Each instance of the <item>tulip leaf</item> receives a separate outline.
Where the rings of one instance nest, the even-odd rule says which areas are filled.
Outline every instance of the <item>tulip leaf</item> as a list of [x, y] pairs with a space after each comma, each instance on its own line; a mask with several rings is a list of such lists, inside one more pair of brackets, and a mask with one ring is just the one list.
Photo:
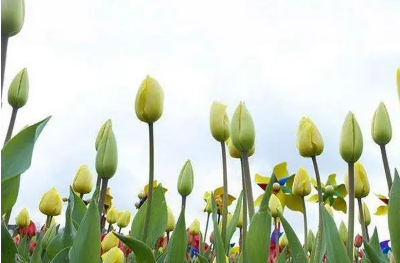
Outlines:
[[287, 247], [285, 247], [281, 253], [279, 255], [275, 262], [278, 263], [285, 263], [287, 262], [286, 257], [287, 259]]
[[[310, 263], [320, 263], [323, 259], [325, 253], [326, 245], [325, 241], [323, 237], [323, 224], [321, 220], [320, 220], [318, 224], [318, 228], [316, 236], [315, 243], [312, 250]], [[323, 204], [318, 203], [322, 210], [323, 207]], [[318, 195], [316, 195], [317, 199], [318, 201]]]
[[167, 253], [162, 253], [156, 260], [157, 263], [164, 263], [165, 259], [167, 255]]
[[325, 207], [322, 208], [323, 224], [323, 230], [324, 228], [323, 237], [326, 244], [327, 252], [327, 258], [332, 262], [341, 262], [345, 263], [345, 262], [349, 263], [351, 262], [347, 254], [346, 249], [340, 236], [339, 232], [333, 219], [328, 212]]
[[[84, 263], [97, 263], [99, 262], [101, 246], [100, 243], [100, 222], [98, 206], [96, 198], [92, 198], [89, 207], [82, 220], [75, 238], [71, 249], [69, 253], [69, 257], [71, 262]], [[90, 240], [90, 242], [86, 241]]]
[[206, 257], [205, 257], [201, 255], [197, 255], [197, 257], [200, 263], [209, 263], [209, 262]]
[[212, 203], [212, 214], [214, 234], [215, 255], [216, 263], [224, 263], [226, 262], [225, 255], [225, 248], [222, 239], [221, 232], [219, 231], [217, 219], [217, 210], [214, 196], [213, 193], [211, 197]]
[[[280, 214], [279, 218], [281, 219], [282, 225], [284, 229], [289, 242], [289, 246], [291, 250], [291, 254], [293, 259], [293, 263], [308, 263], [308, 260], [303, 248], [295, 232], [288, 222], [282, 214]], [[342, 263], [342, 261], [338, 261], [336, 262], [341, 262]]]
[[118, 234], [115, 232], [113, 232], [115, 236], [116, 236], [125, 244], [130, 248], [131, 248], [135, 256], [137, 263], [156, 263], [154, 256], [151, 249], [144, 243], [143, 242], [132, 237], [125, 236]]
[[148, 200], [142, 205], [137, 213], [134, 218], [132, 224], [132, 234], [135, 238], [145, 242], [149, 247], [153, 247], [159, 237], [163, 235], [165, 231], [167, 224], [168, 220], [168, 216], [167, 207], [163, 190], [160, 184], [153, 193], [152, 207], [151, 212], [150, 218], [148, 235], [146, 241], [142, 240], [142, 236], [148, 203]]
[[48, 245], [55, 236], [56, 234], [56, 224], [54, 224], [50, 226], [49, 229], [47, 229], [43, 237], [42, 246], [45, 251]]
[[[42, 258], [43, 244], [43, 240], [45, 236], [45, 232], [42, 232], [41, 232], [35, 247], [32, 255], [30, 263], [42, 263]], [[46, 232], [46, 233], [50, 230], [49, 228]], [[53, 227], [55, 226], [54, 224]]]
[[377, 263], [386, 263], [389, 262], [380, 257], [377, 251], [369, 244], [365, 242], [363, 242], [364, 244], [364, 248], [369, 260], [372, 262]]
[[28, 237], [26, 236], [22, 236], [19, 241], [17, 249], [18, 251], [18, 255], [20, 256], [21, 260], [28, 260], [29, 258], [29, 246]]
[[78, 227], [81, 222], [87, 210], [87, 208], [82, 199], [75, 194], [71, 186], [70, 188], [70, 196], [69, 198], [70, 200], [73, 204], [72, 215], [72, 219], [78, 223]]
[[3, 214], [11, 210], [11, 209], [14, 205], [16, 202], [18, 195], [20, 183], [20, 175], [18, 175], [1, 181], [1, 214]]
[[15, 260], [15, 256], [17, 253], [17, 249], [13, 240], [5, 225], [3, 221], [2, 220], [1, 227], [1, 260], [5, 262], [14, 262]]
[[239, 219], [241, 209], [242, 205], [243, 193], [242, 191], [237, 201], [236, 207], [233, 215], [227, 228], [227, 244], [230, 244], [230, 241], [232, 237], [236, 230]]
[[185, 213], [184, 209], [182, 209], [176, 225], [173, 232], [167, 248], [167, 255], [166, 262], [170, 263], [177, 262], [182, 262], [185, 256], [187, 245], [187, 236], [185, 220]]
[[369, 245], [378, 253], [379, 257], [384, 258], [386, 258], [385, 257], [381, 249], [379, 241], [379, 237], [378, 232], [376, 226], [373, 233], [373, 234], [369, 242]]
[[65, 247], [56, 255], [50, 263], [69, 263], [69, 254], [71, 247]]
[[396, 168], [395, 172], [393, 184], [390, 193], [388, 208], [388, 223], [393, 255], [396, 262], [400, 262], [400, 226], [399, 222], [400, 214], [400, 202], [397, 201], [400, 200], [400, 178]]

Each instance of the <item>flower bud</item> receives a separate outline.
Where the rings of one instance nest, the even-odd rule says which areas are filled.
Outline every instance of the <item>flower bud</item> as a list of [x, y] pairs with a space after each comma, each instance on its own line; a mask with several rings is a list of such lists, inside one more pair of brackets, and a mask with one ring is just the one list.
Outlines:
[[60, 194], [59, 194], [55, 188], [52, 188], [43, 195], [39, 205], [39, 210], [44, 214], [48, 216], [56, 216], [61, 214], [62, 206], [62, 202]]
[[[29, 91], [29, 84], [28, 73], [26, 68], [24, 68], [15, 76], [9, 88], [8, 95], [8, 101], [11, 106], [16, 109], [23, 107], [26, 103], [28, 99]], [[3, 3], [4, 0], [1, 2]], [[15, 1], [18, 2], [18, 0]]]
[[287, 246], [289, 242], [287, 238], [286, 233], [282, 233], [284, 234], [279, 238], [279, 246], [284, 248], [285, 247]]
[[354, 245], [356, 248], [360, 248], [362, 244], [363, 240], [363, 237], [361, 235], [357, 234], [354, 241]]
[[204, 211], [208, 213], [212, 213], [212, 199], [210, 194], [207, 199], [207, 203], [205, 208]]
[[392, 137], [392, 129], [389, 115], [385, 106], [383, 102], [381, 102], [374, 114], [372, 122], [371, 132], [374, 142], [379, 145], [385, 145], [389, 143]]
[[187, 160], [180, 172], [180, 174], [178, 178], [178, 186], [177, 186], [179, 194], [182, 196], [187, 196], [192, 192], [194, 180], [193, 175], [193, 169], [190, 160]]
[[269, 201], [269, 207], [271, 214], [271, 216], [275, 218], [279, 216], [279, 213], [282, 213], [282, 206], [280, 201], [276, 195], [274, 194], [272, 194]]
[[120, 248], [116, 247], [114, 247], [109, 250], [109, 251], [105, 253], [101, 256], [102, 260], [103, 263], [124, 263], [125, 261], [124, 253], [123, 252]]
[[[370, 226], [369, 225], [371, 222], [371, 216], [368, 208], [366, 204], [364, 203], [366, 202], [362, 202], [362, 209], [364, 217], [364, 221], [366, 226]], [[359, 223], [361, 224], [361, 222], [360, 213], [358, 216]]]
[[175, 219], [172, 211], [169, 207], [167, 208], [168, 214], [168, 219], [167, 223], [166, 232], [170, 232], [174, 230], [175, 224]]
[[238, 228], [242, 228], [243, 226], [243, 206], [241, 206], [241, 208], [238, 220], [237, 225]]
[[118, 218], [118, 213], [119, 213], [117, 209], [115, 207], [111, 207], [107, 212], [106, 219], [109, 224], [113, 224], [117, 222]]
[[210, 127], [211, 133], [215, 140], [219, 141], [220, 142], [224, 142], [229, 138], [230, 134], [230, 127], [228, 115], [227, 116], [226, 110], [227, 106], [221, 103], [217, 102], [213, 102], [210, 112]]
[[109, 179], [114, 176], [117, 169], [118, 159], [117, 146], [115, 136], [112, 129], [112, 124], [111, 120], [108, 120], [105, 126], [103, 135], [98, 145], [98, 149], [96, 157], [96, 170], [99, 177]]
[[342, 221], [339, 227], [339, 232], [341, 239], [342, 240], [344, 244], [346, 244], [348, 240], [348, 231], [346, 227], [346, 226], [343, 221]]
[[19, 33], [24, 23], [25, 9], [25, 5], [24, 0], [1, 0], [1, 36], [11, 37]]
[[78, 170], [74, 178], [73, 185], [73, 190], [81, 194], [86, 194], [91, 192], [93, 186], [92, 175], [87, 165], [82, 165]]
[[[354, 164], [354, 189], [355, 197], [358, 198], [362, 198], [368, 196], [369, 192], [370, 192], [370, 188], [366, 171], [361, 163], [359, 161]], [[346, 189], [349, 193], [348, 178], [348, 173], [347, 172], [344, 179], [345, 183]]]
[[[228, 148], [229, 153], [232, 158], [240, 158], [241, 156], [241, 154], [236, 148], [233, 144], [231, 138], [229, 138], [226, 140], [226, 144]], [[255, 143], [248, 153], [248, 155], [249, 157], [253, 155], [255, 152]]]
[[292, 188], [293, 192], [294, 195], [302, 197], [309, 195], [311, 192], [311, 184], [309, 175], [305, 168], [299, 168], [295, 175]]
[[190, 226], [189, 231], [190, 234], [194, 235], [198, 235], [200, 232], [200, 223], [198, 219], [195, 219]]
[[154, 123], [162, 116], [163, 112], [164, 93], [158, 81], [154, 79], [149, 76], [147, 76], [142, 82], [139, 88], [136, 98], [135, 105], [135, 109], [138, 119], [144, 122], [149, 123]]
[[307, 251], [311, 253], [312, 250], [315, 242], [315, 236], [314, 234], [310, 229], [307, 236]]
[[297, 133], [297, 140], [296, 145], [299, 151], [299, 154], [304, 157], [312, 157], [320, 155], [324, 149], [324, 143], [321, 135], [315, 124], [307, 117], [303, 117], [300, 122]]
[[331, 207], [328, 203], [324, 205], [326, 206], [325, 207], [328, 213], [333, 217], [334, 217], [332, 208]]
[[30, 222], [29, 214], [26, 208], [23, 208], [19, 213], [15, 219], [16, 223], [17, 226], [23, 228], [29, 226]]
[[126, 210], [127, 211], [119, 212], [118, 215], [117, 226], [123, 228], [127, 226], [128, 226], [129, 223], [131, 218], [131, 214], [130, 212]]
[[358, 123], [353, 113], [349, 112], [342, 127], [340, 142], [340, 153], [344, 161], [348, 163], [355, 163], [360, 157], [362, 153], [363, 149], [363, 140], [361, 131]]
[[244, 103], [241, 102], [235, 111], [232, 119], [231, 128], [231, 139], [233, 144], [238, 151], [247, 153], [253, 148], [255, 141], [255, 130], [252, 118], [250, 114], [246, 108]]
[[101, 243], [101, 247], [104, 253], [108, 251], [114, 247], [117, 247], [119, 243], [119, 239], [118, 238], [113, 232], [109, 232], [104, 238]]

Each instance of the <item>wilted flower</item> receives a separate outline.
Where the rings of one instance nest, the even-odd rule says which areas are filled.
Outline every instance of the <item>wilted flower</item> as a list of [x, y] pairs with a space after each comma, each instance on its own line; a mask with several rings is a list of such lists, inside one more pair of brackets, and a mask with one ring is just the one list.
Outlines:
[[219, 141], [220, 142], [224, 142], [229, 138], [230, 134], [230, 127], [228, 115], [227, 116], [226, 110], [227, 106], [221, 103], [217, 102], [213, 102], [210, 112], [210, 127], [211, 133], [215, 140]]
[[17, 226], [22, 228], [28, 226], [29, 226], [30, 222], [29, 214], [27, 209], [25, 208], [23, 208], [20, 212], [15, 219], [16, 223]]
[[103, 253], [109, 251], [111, 248], [116, 247], [119, 245], [119, 240], [117, 236], [112, 232], [109, 232], [104, 238], [101, 243], [101, 246]]
[[[370, 189], [370, 188], [366, 171], [361, 163], [359, 161], [354, 164], [354, 189], [355, 197], [358, 198], [362, 198], [368, 196]], [[344, 179], [345, 181], [346, 189], [348, 189], [348, 174], [347, 172]]]
[[360, 157], [362, 153], [363, 149], [363, 140], [361, 130], [355, 117], [353, 113], [349, 112], [342, 127], [340, 142], [340, 153], [344, 161], [348, 163], [355, 163]]
[[287, 246], [289, 242], [287, 238], [286, 233], [284, 233], [279, 239], [279, 246], [283, 247], [283, 248]]
[[135, 111], [138, 118], [140, 120], [147, 123], [154, 123], [162, 116], [163, 112], [164, 93], [158, 81], [154, 79], [149, 76], [147, 76], [142, 82], [139, 88], [138, 92], [136, 96], [135, 107]]
[[230, 128], [231, 135], [231, 139], [233, 144], [239, 152], [244, 152], [248, 153], [253, 147], [255, 142], [255, 130], [252, 118], [250, 114], [246, 108], [244, 103], [241, 102], [237, 108], [232, 118], [231, 129]]
[[300, 122], [297, 133], [297, 141], [296, 145], [298, 149], [301, 156], [306, 157], [312, 157], [320, 155], [323, 151], [324, 147], [324, 143], [321, 135], [315, 124], [307, 117], [303, 117]]
[[190, 234], [194, 235], [198, 235], [200, 232], [200, 221], [197, 219], [195, 219], [190, 226], [189, 230]]
[[114, 247], [109, 250], [109, 251], [105, 253], [101, 256], [102, 260], [103, 263], [124, 263], [125, 261], [124, 253], [123, 252], [120, 248], [116, 247]]
[[[371, 221], [371, 217], [368, 207], [365, 203], [366, 202], [362, 202], [362, 209], [364, 217], [365, 226], [369, 226], [369, 225]], [[358, 219], [361, 225], [361, 221], [360, 214], [358, 215]]]
[[55, 188], [52, 188], [43, 195], [39, 205], [39, 210], [44, 214], [48, 216], [56, 216], [61, 214], [62, 206], [62, 202], [60, 194], [59, 194]]
[[24, 23], [25, 9], [25, 5], [24, 0], [1, 0], [1, 36], [11, 37], [19, 33]]
[[293, 184], [292, 189], [294, 195], [302, 197], [309, 195], [311, 191], [311, 183], [310, 178], [305, 168], [300, 168], [296, 173], [295, 175]]
[[372, 122], [371, 132], [374, 142], [378, 144], [379, 145], [385, 145], [389, 143], [392, 137], [392, 129], [389, 115], [386, 108], [384, 103], [382, 102], [381, 102], [374, 114]]
[[269, 200], [269, 208], [271, 212], [271, 216], [275, 218], [279, 216], [279, 213], [282, 213], [282, 206], [280, 200], [275, 196], [277, 195], [272, 194]]
[[78, 170], [74, 178], [73, 185], [73, 190], [81, 194], [86, 194], [91, 192], [92, 190], [93, 184], [92, 179], [92, 175], [87, 165], [82, 165]]
[[111, 120], [108, 120], [105, 125], [103, 134], [98, 145], [97, 153], [96, 158], [96, 170], [99, 177], [109, 179], [114, 176], [117, 169], [118, 161], [117, 145], [114, 133], [113, 133]]
[[178, 186], [177, 186], [179, 194], [182, 196], [187, 196], [192, 192], [194, 179], [193, 176], [193, 169], [190, 160], [187, 160], [180, 172], [180, 174], [178, 178]]
[[[11, 106], [16, 109], [23, 107], [26, 103], [28, 99], [29, 91], [29, 84], [28, 73], [26, 68], [24, 68], [15, 76], [9, 88], [8, 95], [8, 101]], [[20, 1], [16, 0], [14, 1], [18, 2]], [[4, 0], [1, 2], [3, 3]]]
[[119, 211], [114, 207], [110, 207], [112, 208], [108, 209], [106, 217], [107, 221], [109, 224], [113, 224], [117, 222], [118, 218]]
[[168, 219], [167, 223], [166, 232], [169, 232], [174, 230], [175, 224], [175, 220], [172, 210], [168, 207], [167, 206], [168, 215]]

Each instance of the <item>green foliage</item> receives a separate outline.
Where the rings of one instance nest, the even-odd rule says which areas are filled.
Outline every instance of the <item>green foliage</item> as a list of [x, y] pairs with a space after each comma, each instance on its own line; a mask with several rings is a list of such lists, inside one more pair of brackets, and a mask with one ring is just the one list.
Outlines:
[[124, 243], [129, 247], [131, 248], [134, 253], [135, 254], [137, 263], [156, 263], [155, 259], [151, 250], [146, 244], [139, 240], [135, 239], [136, 238], [121, 235], [114, 232], [115, 235]]
[[176, 225], [173, 232], [167, 248], [167, 253], [166, 262], [170, 263], [177, 262], [182, 262], [185, 256], [187, 245], [187, 236], [185, 220], [185, 213], [184, 209], [182, 209]]
[[212, 214], [214, 233], [214, 239], [215, 251], [216, 263], [224, 263], [226, 262], [225, 257], [225, 248], [223, 243], [221, 234], [218, 227], [217, 218], [217, 209], [214, 196], [212, 193], [211, 197], [212, 203]]
[[1, 260], [5, 262], [14, 262], [16, 253], [17, 253], [17, 249], [12, 238], [5, 225], [3, 221], [1, 224]]
[[227, 244], [230, 244], [230, 241], [232, 237], [236, 230], [239, 218], [242, 205], [243, 193], [242, 191], [237, 201], [236, 207], [234, 213], [228, 226], [227, 227]]
[[298, 238], [295, 233], [295, 232], [290, 225], [283, 215], [281, 213], [280, 218], [284, 229], [289, 242], [289, 246], [291, 250], [291, 254], [293, 258], [293, 263], [308, 263], [308, 260], [303, 248]]
[[393, 255], [396, 262], [400, 262], [400, 226], [399, 222], [400, 214], [400, 178], [396, 168], [393, 184], [390, 193], [388, 209], [388, 223], [390, 236], [392, 247]]
[[[37, 242], [31, 258], [31, 263], [42, 263], [42, 258], [43, 244], [43, 240], [46, 235], [42, 231]], [[49, 231], [50, 229], [46, 230]]]
[[71, 247], [67, 247], [63, 249], [54, 257], [54, 259], [49, 263], [69, 263], [69, 254]]

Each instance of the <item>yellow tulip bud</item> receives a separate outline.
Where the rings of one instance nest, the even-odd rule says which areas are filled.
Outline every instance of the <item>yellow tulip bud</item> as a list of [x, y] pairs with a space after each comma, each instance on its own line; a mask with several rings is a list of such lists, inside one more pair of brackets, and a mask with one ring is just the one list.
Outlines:
[[[362, 164], [359, 161], [354, 164], [354, 189], [355, 197], [358, 198], [362, 198], [368, 196], [370, 189], [369, 183], [366, 171]], [[348, 179], [348, 173], [346, 173], [344, 180], [347, 191], [349, 192]]]
[[19, 213], [15, 219], [16, 223], [17, 226], [21, 228], [28, 226], [30, 223], [29, 213], [28, 212], [26, 208], [23, 208]]
[[295, 175], [293, 184], [292, 188], [293, 192], [294, 195], [302, 197], [309, 195], [311, 191], [311, 184], [309, 175], [305, 168], [299, 168]]
[[28, 99], [29, 91], [29, 84], [28, 73], [26, 68], [24, 68], [15, 76], [9, 88], [8, 95], [8, 101], [11, 106], [16, 109], [23, 107], [26, 103]]
[[348, 240], [348, 231], [346, 227], [346, 226], [343, 221], [342, 221], [339, 227], [339, 232], [341, 239], [342, 240], [344, 244], [346, 244]]
[[276, 195], [274, 194], [272, 194], [269, 201], [269, 208], [271, 212], [271, 216], [275, 218], [279, 216], [279, 213], [282, 213], [282, 206], [280, 201]]
[[315, 242], [315, 236], [313, 232], [311, 231], [313, 230], [309, 230], [308, 234], [307, 235], [307, 251], [311, 253], [312, 250]]
[[195, 219], [190, 226], [189, 230], [190, 234], [195, 235], [199, 234], [200, 232], [200, 223], [198, 219]]
[[24, 0], [1, 0], [1, 36], [11, 37], [19, 33], [24, 23], [25, 9], [25, 5]]
[[334, 215], [333, 216], [333, 211], [330, 205], [329, 204], [325, 204], [325, 207], [328, 213], [333, 217]]
[[340, 142], [340, 153], [344, 161], [348, 163], [355, 163], [360, 157], [362, 153], [363, 149], [363, 140], [361, 131], [357, 121], [353, 113], [349, 112], [342, 127]]
[[287, 246], [289, 242], [287, 238], [286, 233], [283, 233], [281, 237], [279, 239], [279, 246], [281, 247], [285, 247]]
[[100, 177], [109, 179], [114, 176], [117, 169], [118, 162], [118, 158], [117, 147], [115, 136], [112, 129], [112, 123], [110, 119], [106, 123], [103, 134], [100, 141], [98, 145], [98, 149], [96, 157], [96, 171]]
[[93, 184], [92, 179], [92, 175], [87, 165], [82, 165], [78, 170], [74, 178], [73, 185], [73, 190], [81, 194], [86, 194], [91, 192], [92, 190]]
[[213, 102], [210, 112], [210, 128], [212, 135], [214, 139], [220, 142], [224, 142], [229, 138], [230, 134], [230, 127], [228, 115], [227, 116], [226, 110], [227, 106], [221, 103], [217, 102]]
[[118, 237], [112, 232], [109, 232], [104, 238], [101, 243], [101, 247], [104, 253], [108, 251], [114, 247], [118, 247], [119, 241]]
[[385, 106], [383, 102], [381, 102], [374, 114], [372, 122], [372, 126], [371, 130], [373, 141], [379, 145], [385, 145], [389, 143], [392, 137], [392, 129], [389, 115]]
[[[370, 226], [369, 225], [371, 222], [371, 216], [368, 208], [366, 204], [364, 203], [366, 202], [362, 202], [362, 209], [364, 217], [364, 221], [366, 226]], [[359, 223], [361, 224], [361, 222], [360, 213], [358, 216]]]
[[127, 211], [119, 212], [118, 215], [117, 226], [123, 228], [127, 226], [128, 226], [129, 222], [130, 222], [131, 214], [130, 212], [126, 210]]
[[109, 250], [109, 251], [105, 253], [101, 256], [102, 260], [103, 263], [124, 263], [125, 261], [124, 253], [123, 252], [120, 248], [116, 247], [114, 247]]
[[242, 152], [248, 153], [253, 147], [255, 142], [255, 130], [252, 118], [249, 112], [246, 108], [244, 103], [242, 101], [235, 111], [232, 119], [231, 128], [231, 138], [232, 142], [236, 149]]
[[109, 224], [113, 224], [117, 222], [118, 218], [119, 211], [114, 207], [111, 207], [107, 212], [106, 219]]
[[174, 230], [175, 224], [175, 219], [172, 211], [168, 206], [167, 210], [168, 214], [168, 219], [167, 223], [166, 232], [170, 232]]
[[187, 196], [192, 192], [194, 179], [193, 178], [193, 169], [190, 160], [187, 160], [180, 172], [180, 174], [178, 178], [178, 186], [177, 184], [178, 191], [181, 196]]
[[136, 98], [135, 105], [135, 109], [138, 119], [144, 122], [149, 123], [153, 123], [157, 121], [161, 117], [163, 113], [163, 108], [164, 96], [163, 91], [158, 81], [154, 79], [149, 76], [147, 76], [142, 82], [139, 88]]
[[[241, 154], [236, 148], [233, 144], [231, 139], [229, 137], [226, 141], [226, 144], [228, 148], [229, 153], [232, 158], [240, 158], [241, 156]], [[249, 157], [253, 155], [255, 152], [255, 143], [248, 153], [248, 155]]]
[[62, 206], [62, 202], [60, 194], [59, 194], [55, 188], [52, 188], [43, 195], [39, 205], [39, 210], [44, 214], [48, 216], [56, 216], [61, 214]]
[[242, 228], [243, 226], [243, 207], [242, 205], [240, 212], [238, 220], [237, 225], [238, 228]]
[[211, 194], [207, 199], [207, 203], [204, 211], [208, 213], [212, 213], [212, 203]]
[[301, 156], [306, 157], [312, 157], [320, 155], [324, 149], [324, 143], [321, 135], [315, 124], [307, 117], [303, 117], [300, 122], [297, 133], [297, 140], [296, 145], [298, 149]]

